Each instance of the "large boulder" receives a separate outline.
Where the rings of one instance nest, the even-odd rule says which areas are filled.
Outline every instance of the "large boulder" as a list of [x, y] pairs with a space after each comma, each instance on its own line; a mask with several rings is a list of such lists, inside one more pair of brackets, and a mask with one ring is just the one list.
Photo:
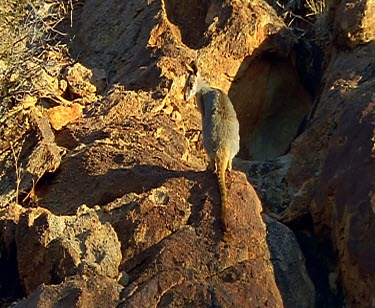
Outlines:
[[120, 243], [112, 227], [108, 224], [102, 224], [94, 210], [82, 206], [78, 211], [76, 216], [57, 216], [42, 208], [31, 209], [22, 214], [19, 219], [16, 232], [17, 258], [20, 281], [26, 293], [29, 294], [41, 284], [59, 284], [67, 277], [77, 274], [88, 276], [99, 275], [117, 279], [121, 258]]
[[[166, 95], [166, 102], [182, 112], [184, 124], [188, 130], [197, 129], [197, 123], [188, 118], [187, 113], [191, 113], [181, 101], [181, 90], [186, 79], [187, 72], [183, 64], [195, 59], [203, 75], [212, 86], [221, 88], [228, 93], [238, 114], [240, 124], [241, 146], [241, 157], [248, 159], [273, 159], [287, 151], [312, 103], [311, 97], [299, 79], [294, 47], [295, 38], [285, 25], [283, 21], [265, 1], [250, 2], [245, 5], [240, 1], [217, 0], [213, 1], [181, 1], [177, 3], [169, 0], [161, 1], [154, 1], [147, 7], [143, 1], [131, 1], [125, 2], [117, 0], [108, 2], [102, 1], [100, 5], [93, 5], [89, 2], [80, 10], [81, 14], [74, 26], [70, 31], [75, 43], [72, 47], [72, 53], [81, 55], [88, 67], [109, 70], [108, 84], [122, 84], [127, 89], [158, 89], [159, 95]], [[125, 15], [119, 20], [115, 15], [121, 10]], [[109, 11], [105, 9], [109, 5], [115, 9]]]
[[337, 252], [338, 261], [336, 271], [344, 289], [346, 301], [350, 306], [371, 306], [374, 300], [375, 273], [372, 262], [375, 251], [372, 235], [375, 231], [375, 220], [373, 191], [375, 177], [374, 150], [374, 84], [373, 61], [375, 53], [374, 42], [349, 52], [338, 52], [333, 55], [325, 78], [326, 82], [321, 96], [307, 130], [294, 143], [291, 150], [292, 162], [285, 176], [285, 185], [296, 192], [289, 206], [282, 216], [282, 221], [289, 221], [310, 213], [318, 235], [332, 241], [333, 250]]
[[293, 231], [284, 225], [269, 217], [264, 215], [264, 219], [267, 225], [267, 241], [270, 249], [271, 259], [274, 266], [276, 281], [283, 299], [284, 307], [315, 307], [315, 288], [308, 274], [305, 263], [305, 259]]
[[12, 307], [26, 308], [37, 307], [43, 307], [47, 308], [58, 307], [75, 307], [79, 308], [100, 307], [115, 307], [119, 300], [120, 294], [122, 288], [123, 287], [108, 277], [96, 276], [85, 280], [77, 276], [75, 276], [57, 285], [41, 285], [27, 298], [17, 303], [12, 305]]
[[375, 232], [374, 195], [375, 170], [374, 157], [374, 66], [375, 46], [373, 40], [373, 19], [374, 1], [331, 1], [332, 9], [329, 15], [335, 43], [326, 47], [326, 70], [322, 82], [321, 93], [309, 115], [305, 131], [294, 140], [288, 155], [269, 162], [240, 162], [236, 165], [246, 172], [258, 190], [260, 197], [271, 214], [286, 223], [299, 221], [307, 217], [314, 223], [316, 237], [330, 241], [337, 258], [336, 267], [325, 280], [330, 281], [332, 291], [336, 292], [339, 284], [343, 286], [345, 301], [351, 307], [371, 307], [374, 303], [374, 292], [375, 276], [373, 259], [375, 252], [372, 236]]
[[[28, 193], [32, 189], [33, 204], [40, 207], [21, 214], [20, 220], [9, 224], [18, 231], [15, 239], [21, 283], [28, 294], [37, 288], [35, 296], [39, 298], [65, 288], [64, 278], [79, 274], [84, 278], [101, 275], [110, 277], [110, 287], [118, 275], [119, 263], [122, 276], [121, 283], [125, 288], [120, 297], [123, 306], [155, 305], [189, 305], [196, 303], [206, 306], [264, 306], [279, 307], [286, 303], [302, 302], [303, 306], [313, 305], [312, 287], [304, 273], [294, 276], [278, 289], [277, 279], [284, 276], [283, 267], [295, 262], [304, 271], [303, 260], [297, 247], [292, 248], [296, 259], [278, 259], [274, 266], [267, 242], [266, 227], [261, 216], [261, 205], [256, 193], [244, 175], [237, 171], [228, 173], [229, 223], [232, 230], [232, 241], [224, 244], [220, 224], [220, 198], [215, 177], [206, 170], [207, 160], [200, 143], [200, 117], [193, 103], [183, 102], [181, 92], [187, 75], [183, 63], [196, 58], [202, 72], [207, 81], [229, 93], [238, 113], [241, 127], [241, 156], [245, 158], [268, 159], [280, 156], [288, 150], [311, 104], [311, 98], [300, 81], [295, 62], [294, 37], [271, 7], [263, 1], [181, 1], [177, 4], [172, 1], [88, 1], [73, 10], [73, 26], [66, 29], [73, 40], [69, 50], [86, 66], [76, 65], [65, 71], [66, 88], [63, 94], [66, 99], [81, 99], [85, 104], [84, 117], [75, 123], [65, 121], [55, 127], [58, 131], [48, 130], [49, 135], [55, 134], [56, 138], [45, 139], [54, 151], [65, 148], [65, 156], [36, 164], [36, 186], [30, 179], [25, 189]], [[282, 211], [290, 202], [308, 213], [318, 175], [326, 153], [320, 150], [317, 158], [311, 154], [313, 149], [323, 148], [329, 143], [318, 138], [322, 127], [311, 125], [312, 141], [303, 135], [293, 146], [291, 155], [278, 160], [276, 167], [265, 165], [271, 178], [254, 183], [265, 190], [258, 194], [265, 197]], [[106, 87], [112, 90], [103, 98], [97, 96], [95, 91]], [[98, 85], [86, 87], [87, 78], [100, 81]], [[268, 194], [266, 185], [271, 185], [274, 178], [278, 186]], [[323, 212], [317, 205], [314, 217], [317, 223]], [[291, 296], [291, 285], [302, 289]], [[279, 191], [285, 193], [285, 198], [274, 198]], [[57, 286], [38, 287], [41, 283], [61, 285]], [[109, 302], [117, 301], [117, 290]], [[277, 246], [273, 246], [272, 254], [277, 255]]]
[[[375, 178], [374, 143], [375, 100], [374, 95], [375, 90], [374, 75], [366, 73], [375, 56], [375, 44], [357, 50], [352, 54], [343, 53], [337, 56], [333, 64], [329, 77], [336, 79], [332, 85], [328, 84], [321, 101], [327, 114], [326, 123], [331, 126], [326, 155], [322, 163], [313, 201], [311, 207], [313, 218], [318, 230], [331, 238], [339, 259], [337, 271], [343, 282], [348, 305], [364, 307], [374, 305], [375, 269], [373, 260], [375, 253], [375, 244], [373, 240], [373, 234], [375, 234], [374, 189]], [[315, 142], [310, 139], [308, 143]]]
[[[190, 178], [203, 189], [194, 189], [194, 194], [187, 198], [191, 204], [191, 213], [188, 223], [153, 246], [149, 242], [153, 243], [153, 234], [158, 232], [151, 226], [145, 225], [141, 228], [136, 228], [127, 250], [131, 251], [140, 244], [151, 248], [130, 254], [125, 260], [124, 269], [128, 274], [131, 282], [124, 290], [124, 297], [121, 307], [158, 306], [185, 306], [193, 304], [200, 306], [262, 306], [279, 307], [283, 305], [279, 291], [274, 279], [274, 272], [266, 239], [266, 228], [261, 216], [261, 204], [254, 190], [247, 182], [245, 176], [235, 171], [227, 178], [231, 188], [229, 196], [230, 207], [228, 221], [233, 239], [227, 243], [222, 240], [223, 234], [220, 228], [220, 207], [218, 203], [219, 197], [214, 177], [201, 172]], [[179, 181], [180, 193], [170, 191], [165, 207], [157, 203], [148, 211], [147, 218], [154, 218], [154, 224], [158, 225], [160, 220], [158, 212], [165, 212], [167, 226], [170, 225], [168, 221], [168, 213], [174, 209], [179, 201], [176, 197], [190, 193], [186, 188], [189, 183], [185, 180]], [[165, 184], [167, 190], [177, 181], [173, 179]], [[147, 205], [142, 203], [139, 212], [145, 212], [141, 209]]]
[[8, 115], [3, 119], [4, 126], [0, 129], [1, 133], [0, 146], [1, 151], [0, 158], [0, 164], [2, 168], [0, 175], [0, 208], [4, 207], [13, 201], [22, 201], [19, 199], [28, 199], [33, 193], [29, 193], [44, 174], [54, 172], [59, 167], [61, 160], [61, 150], [55, 142], [55, 137], [48, 119], [41, 108], [35, 106], [36, 99], [27, 98], [11, 111], [12, 116]]

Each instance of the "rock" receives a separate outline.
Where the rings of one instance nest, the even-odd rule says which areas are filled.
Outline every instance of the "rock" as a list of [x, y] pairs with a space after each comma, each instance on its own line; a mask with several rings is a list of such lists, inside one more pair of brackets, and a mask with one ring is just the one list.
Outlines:
[[56, 130], [60, 130], [65, 126], [71, 122], [77, 119], [82, 117], [82, 111], [83, 107], [76, 103], [71, 104], [73, 105], [67, 106], [58, 106], [48, 109], [48, 117], [52, 127]]
[[375, 1], [371, 0], [363, 0], [357, 1], [345, 0], [338, 4], [337, 7], [332, 6], [331, 9], [335, 10], [333, 23], [334, 29], [334, 37], [338, 46], [342, 48], [356, 48], [357, 46], [365, 44], [374, 40], [375, 38], [375, 22], [373, 17], [375, 14]]
[[122, 287], [113, 280], [107, 277], [97, 276], [84, 280], [77, 276], [75, 276], [57, 285], [41, 285], [27, 298], [11, 306], [14, 307], [46, 307], [46, 308], [59, 306], [64, 307], [75, 307], [79, 308], [100, 307], [115, 307], [119, 299], [119, 297]]
[[305, 259], [295, 236], [293, 232], [288, 227], [265, 215], [264, 218], [267, 225], [267, 241], [270, 249], [271, 259], [274, 269], [277, 284], [279, 288], [285, 307], [315, 307], [315, 289], [313, 284], [306, 269], [305, 263]]
[[[90, 129], [101, 138], [100, 142], [93, 142], [86, 148], [66, 157], [59, 173], [54, 176], [47, 189], [40, 187], [36, 192], [41, 204], [56, 214], [65, 215], [86, 201], [89, 206], [97, 208], [100, 221], [110, 223], [120, 238], [123, 258], [120, 270], [130, 275], [122, 297], [124, 306], [154, 305], [168, 302], [172, 296], [177, 305], [201, 299], [204, 303], [241, 304], [249, 302], [249, 295], [253, 293], [250, 303], [257, 305], [282, 306], [282, 301], [275, 282], [266, 239], [266, 229], [260, 215], [261, 205], [256, 193], [247, 181], [245, 176], [237, 172], [228, 173], [229, 198], [231, 203], [229, 224], [233, 234], [233, 243], [226, 244], [222, 241], [223, 235], [220, 225], [220, 197], [215, 176], [208, 172], [202, 172], [207, 164], [206, 157], [193, 157], [190, 161], [182, 160], [183, 155], [188, 151], [186, 141], [179, 131], [176, 123], [163, 113], [155, 115], [152, 104], [148, 103], [149, 96], [126, 95], [124, 100], [117, 96], [115, 102], [104, 115], [99, 113], [86, 120], [91, 123]], [[126, 108], [127, 98], [132, 98], [131, 108]], [[68, 262], [77, 262], [71, 252]], [[188, 291], [192, 285], [195, 293]], [[87, 130], [84, 134], [92, 135]]]
[[[309, 210], [314, 222], [317, 234], [332, 241], [333, 248], [337, 253], [338, 260], [336, 272], [344, 288], [346, 303], [350, 306], [370, 307], [374, 299], [373, 291], [375, 283], [375, 273], [372, 260], [375, 253], [375, 248], [372, 236], [375, 231], [375, 221], [373, 190], [375, 172], [373, 160], [374, 151], [373, 140], [374, 103], [373, 94], [375, 90], [374, 84], [373, 61], [375, 54], [375, 47], [372, 43], [349, 52], [339, 52], [332, 58], [329, 70], [326, 75], [326, 83], [308, 130], [297, 139], [290, 150], [293, 158], [286, 180], [290, 187], [300, 188], [300, 199], [307, 201], [303, 203]], [[293, 215], [294, 210], [287, 215]]]
[[274, 159], [285, 154], [288, 150], [297, 133], [300, 126], [311, 106], [311, 98], [299, 79], [296, 68], [292, 64], [290, 59], [278, 60], [271, 60], [266, 56], [250, 61], [244, 61], [229, 92], [230, 97], [237, 112], [240, 124], [241, 140], [241, 149], [240, 154], [241, 158], [261, 161]]
[[[375, 254], [375, 244], [373, 240], [373, 234], [375, 234], [374, 189], [375, 176], [374, 151], [374, 134], [373, 125], [375, 118], [375, 103], [373, 95], [375, 91], [374, 76], [371, 81], [363, 82], [359, 81], [355, 89], [349, 89], [339, 86], [345, 94], [329, 99], [341, 104], [342, 114], [337, 120], [335, 129], [330, 139], [326, 156], [322, 166], [320, 175], [312, 208], [313, 217], [320, 231], [327, 230], [337, 251], [339, 258], [339, 262], [337, 270], [343, 282], [348, 305], [359, 306], [370, 306], [374, 303], [375, 269], [373, 258]], [[343, 55], [337, 58], [338, 62], [349, 60]], [[346, 75], [345, 82], [352, 81], [350, 75]], [[333, 72], [338, 68], [334, 67]]]
[[[89, 128], [82, 136], [82, 146], [72, 150], [72, 155], [66, 156], [59, 171], [47, 185], [38, 187], [36, 194], [40, 198], [39, 205], [49, 209], [55, 214], [62, 215], [73, 215], [81, 204], [85, 204], [90, 207], [97, 205], [104, 206], [130, 193], [139, 194], [161, 186], [165, 180], [189, 169], [199, 170], [205, 164], [202, 158], [191, 157], [189, 163], [180, 160], [188, 150], [184, 136], [178, 132], [178, 127], [169, 117], [162, 113], [155, 115], [151, 110], [144, 112], [142, 106], [147, 106], [149, 97], [142, 98], [133, 93], [120, 100], [110, 101], [109, 106], [113, 103], [113, 108], [108, 109], [106, 116], [96, 115], [88, 119], [89, 123], [84, 124]], [[127, 107], [128, 99], [132, 100], [132, 107]], [[160, 134], [156, 139], [155, 134], [159, 130]], [[60, 207], [62, 202], [65, 207]]]
[[122, 271], [119, 275], [118, 279], [118, 283], [122, 285], [122, 286], [126, 286], [129, 282], [129, 275], [124, 271]]
[[17, 250], [15, 238], [16, 229], [20, 214], [26, 210], [21, 205], [13, 203], [0, 213], [0, 272], [2, 273], [0, 276], [0, 305], [5, 306], [15, 299], [24, 297], [24, 294], [20, 284], [18, 272], [17, 257]]
[[94, 210], [89, 210], [83, 206], [78, 211], [76, 216], [56, 216], [43, 208], [31, 209], [21, 215], [17, 227], [16, 238], [18, 265], [19, 274], [21, 283], [26, 293], [30, 294], [41, 284], [59, 284], [67, 277], [72, 276], [78, 273], [89, 277], [99, 275], [114, 278], [118, 276], [118, 268], [121, 258], [120, 244], [112, 227], [108, 224], [101, 224]]
[[[374, 210], [373, 188], [375, 170], [373, 161], [374, 151], [374, 131], [370, 123], [374, 121], [374, 64], [375, 48], [373, 42], [366, 43], [373, 35], [373, 27], [365, 28], [372, 23], [369, 19], [374, 6], [374, 1], [341, 1], [334, 15], [335, 20], [333, 32], [336, 36], [336, 45], [346, 52], [331, 49], [330, 59], [325, 72], [323, 89], [320, 97], [310, 115], [306, 130], [293, 142], [289, 155], [289, 164], [283, 169], [279, 159], [267, 162], [240, 162], [238, 166], [242, 170], [246, 171], [250, 179], [257, 187], [260, 196], [265, 205], [284, 222], [297, 221], [306, 216], [312, 216], [317, 237], [328, 240], [332, 243], [333, 251], [337, 253], [336, 273], [332, 272], [329, 277], [333, 292], [338, 290], [332, 277], [338, 277], [338, 285], [343, 285], [345, 301], [348, 306], [370, 307], [374, 302], [373, 292], [375, 280], [372, 259], [375, 253], [374, 245], [371, 236], [374, 232], [375, 219]], [[280, 200], [278, 205], [269, 200]]]
[[104, 72], [96, 68], [89, 69], [79, 63], [77, 63], [72, 66], [67, 67], [63, 77], [64, 77], [68, 84], [68, 93], [64, 94], [69, 96], [72, 100], [76, 98], [82, 98], [84, 103], [95, 101], [97, 99], [96, 96], [97, 88], [95, 84], [99, 86], [102, 90], [104, 87], [102, 83], [105, 76]]
[[[229, 225], [233, 240], [227, 243], [222, 241], [223, 234], [220, 228], [219, 214], [221, 209], [212, 201], [220, 198], [216, 187], [213, 183], [216, 179], [203, 174], [198, 174], [192, 177], [206, 188], [190, 196], [189, 200], [194, 206], [188, 225], [182, 226], [176, 231], [153, 246], [147, 245], [148, 249], [132, 255], [124, 260], [124, 270], [129, 274], [130, 282], [124, 289], [121, 307], [156, 306], [184, 306], [194, 303], [204, 306], [263, 306], [278, 307], [283, 306], [279, 291], [276, 286], [267, 244], [265, 239], [266, 235], [266, 229], [260, 214], [261, 205], [254, 190], [247, 182], [245, 176], [237, 172], [232, 172], [228, 178], [231, 185], [229, 200], [231, 206], [229, 210]], [[149, 237], [138, 239], [137, 234], [145, 232], [141, 230], [136, 230], [134, 236], [136, 241], [148, 241]], [[172, 208], [176, 198], [171, 195], [169, 201]], [[187, 181], [181, 183], [179, 187], [183, 193]], [[131, 243], [126, 250], [132, 250], [135, 244]]]
[[49, 172], [53, 172], [60, 166], [61, 158], [61, 151], [55, 142], [55, 138], [47, 118], [39, 108], [31, 107], [31, 109], [18, 111], [18, 115], [14, 120], [19, 120], [18, 124], [13, 122], [10, 127], [7, 127], [7, 132], [3, 137], [5, 140], [1, 159], [1, 163], [4, 167], [3, 171], [0, 175], [0, 207], [8, 205], [12, 201], [18, 201], [20, 196], [26, 199], [33, 196], [32, 191], [36, 184], [43, 175]]
[[32, 75], [32, 84], [35, 90], [38, 91], [38, 96], [40, 97], [44, 97], [48, 96], [52, 94], [57, 94], [60, 92], [59, 89], [59, 84], [58, 79], [53, 76], [50, 74], [44, 69], [42, 69], [37, 65], [30, 61], [26, 63], [29, 68], [29, 69], [35, 72], [35, 75]]
[[[125, 3], [119, 0], [110, 3], [111, 7], [115, 7], [114, 11], [104, 11], [108, 4], [104, 0], [99, 6], [85, 5], [71, 35], [77, 43], [72, 49], [73, 54], [78, 54], [86, 59], [85, 66], [93, 68], [92, 63], [100, 63], [100, 68], [113, 71], [109, 84], [121, 84], [131, 90], [165, 89], [168, 93], [167, 103], [171, 99], [172, 105], [166, 106], [165, 111], [173, 117], [175, 109], [182, 114], [192, 113], [182, 101], [181, 93], [187, 73], [183, 63], [190, 63], [191, 59], [196, 59], [203, 75], [212, 86], [220, 88], [228, 93], [240, 118], [241, 150], [241, 158], [262, 160], [275, 158], [286, 153], [311, 105], [311, 97], [300, 82], [295, 64], [294, 46], [295, 38], [285, 25], [283, 21], [265, 1], [250, 2], [245, 5], [239, 1], [194, 1], [181, 1], [177, 4], [170, 0], [162, 2], [154, 1], [147, 7], [141, 2], [135, 0]], [[183, 125], [189, 129], [196, 129], [196, 122], [185, 118]], [[116, 17], [117, 11], [125, 11], [127, 16], [119, 22]], [[106, 25], [98, 35], [99, 25]], [[140, 20], [148, 20], [147, 27]], [[111, 31], [112, 35], [108, 37], [107, 32]]]
[[249, 180], [255, 189], [262, 203], [263, 209], [266, 212], [281, 215], [285, 210], [289, 208], [294, 194], [296, 193], [292, 187], [288, 187], [286, 180], [287, 173], [290, 167], [292, 159], [291, 155], [286, 155], [274, 160], [264, 161], [249, 161], [236, 158], [233, 163], [234, 168], [240, 170], [246, 174]]
[[[19, 271], [20, 284], [1, 278], [0, 284], [22, 285], [26, 293], [31, 294], [30, 305], [49, 306], [51, 302], [68, 300], [63, 305], [114, 306], [121, 300], [120, 306], [262, 306], [280, 307], [285, 302], [305, 306], [313, 305], [312, 288], [297, 250], [295, 257], [302, 272], [286, 276], [281, 267], [290, 265], [288, 258], [274, 264], [280, 274], [273, 270], [259, 199], [244, 175], [237, 171], [228, 173], [227, 183], [230, 203], [229, 224], [232, 231], [232, 241], [224, 244], [220, 221], [221, 213], [216, 178], [206, 171], [207, 159], [200, 144], [200, 118], [194, 104], [184, 102], [181, 95], [186, 73], [184, 63], [196, 58], [205, 78], [213, 85], [229, 93], [241, 121], [241, 158], [274, 159], [271, 163], [260, 161], [245, 165], [248, 176], [257, 173], [252, 180], [267, 207], [285, 221], [296, 221], [302, 216], [311, 216], [318, 234], [330, 240], [339, 255], [336, 273], [330, 273], [329, 280], [334, 290], [336, 276], [344, 287], [347, 305], [371, 306], [374, 286], [373, 249], [374, 218], [372, 193], [373, 117], [374, 54], [373, 43], [361, 46], [372, 38], [372, 1], [360, 2], [341, 1], [332, 24], [337, 46], [348, 44], [350, 52], [332, 51], [324, 80], [324, 88], [309, 115], [305, 132], [299, 129], [311, 105], [312, 99], [299, 78], [294, 36], [274, 10], [262, 0], [249, 2], [221, 0], [209, 1], [139, 1], [105, 0], [100, 2], [88, 1], [74, 7], [73, 23], [65, 29], [69, 52], [82, 62], [66, 68], [60, 81], [55, 77], [61, 66], [51, 67], [38, 92], [42, 96], [60, 95], [60, 102], [80, 99], [85, 105], [85, 117], [57, 133], [60, 146], [68, 145], [66, 155], [62, 156], [46, 117], [32, 103], [30, 116], [23, 113], [13, 119], [14, 130], [1, 146], [1, 208], [20, 196], [23, 206], [35, 206], [0, 221], [2, 229], [1, 253], [18, 261], [0, 263], [2, 269], [9, 265], [12, 273]], [[26, 145], [18, 144], [15, 152], [9, 142], [25, 135]], [[92, 293], [101, 295], [102, 286], [111, 293], [89, 302]], [[282, 239], [293, 247], [295, 243], [288, 232]], [[274, 275], [289, 283], [280, 285], [281, 296]], [[103, 98], [97, 94], [107, 88], [112, 90]], [[120, 296], [116, 280], [125, 288]], [[8, 163], [19, 155], [19, 163]], [[15, 166], [26, 173], [15, 173]], [[282, 227], [273, 221], [274, 229]], [[63, 127], [65, 120], [54, 127]]]

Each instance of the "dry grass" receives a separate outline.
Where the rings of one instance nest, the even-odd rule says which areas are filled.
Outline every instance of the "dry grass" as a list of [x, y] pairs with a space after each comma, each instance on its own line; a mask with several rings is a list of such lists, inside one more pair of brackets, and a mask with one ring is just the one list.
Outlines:
[[48, 3], [44, 0], [28, 0], [24, 1], [14, 0], [2, 0], [0, 6], [0, 35], [2, 38], [0, 41], [0, 118], [21, 99], [27, 94], [32, 94], [34, 90], [31, 80], [37, 71], [49, 65], [48, 61], [43, 57], [45, 53], [52, 49], [60, 48], [59, 38], [65, 34], [56, 28], [64, 20], [71, 19], [72, 7], [72, 0], [62, 0], [48, 1]]
[[29, 131], [34, 129], [30, 123], [27, 113], [28, 108], [36, 103], [42, 95], [44, 85], [40, 83], [41, 76], [49, 76], [54, 80], [60, 72], [61, 64], [68, 60], [67, 49], [65, 45], [61, 44], [60, 40], [64, 34], [57, 27], [63, 22], [72, 23], [72, 0], [0, 0], [0, 134], [0, 163], [3, 167], [0, 171], [0, 177], [4, 177], [8, 170], [12, 170], [15, 174], [15, 193], [10, 201], [19, 202], [18, 198], [21, 192], [21, 181], [24, 175], [24, 166], [20, 159], [25, 137]]
[[325, 1], [323, 0], [305, 0], [306, 3], [305, 4], [306, 9], [309, 11], [306, 15], [307, 17], [310, 16], [317, 16], [321, 14], [325, 11]]
[[[312, 27], [317, 19], [324, 15], [325, 11], [325, 0], [278, 0], [274, 2], [274, 7], [283, 18], [288, 27], [295, 28], [308, 23]], [[304, 25], [300, 28], [303, 29]]]

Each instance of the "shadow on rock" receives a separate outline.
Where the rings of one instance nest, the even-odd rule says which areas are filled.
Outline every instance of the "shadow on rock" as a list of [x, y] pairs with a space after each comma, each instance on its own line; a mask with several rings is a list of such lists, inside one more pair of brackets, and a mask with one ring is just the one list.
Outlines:
[[288, 31], [284, 30], [269, 37], [254, 51], [252, 55], [244, 59], [237, 72], [228, 94], [237, 113], [240, 124], [241, 148], [239, 155], [242, 159], [263, 160], [274, 159], [286, 153], [290, 148], [291, 144], [299, 132], [300, 127], [312, 104], [312, 99], [302, 82], [298, 72], [305, 68], [296, 66], [296, 56], [295, 52], [296, 46], [293, 41], [293, 37]]
[[[94, 1], [87, 1], [81, 6], [76, 5], [72, 12], [73, 18], [72, 27], [68, 18], [62, 28], [67, 34], [65, 38], [72, 39], [68, 44], [71, 54], [85, 66], [93, 70], [94, 74], [99, 70], [106, 76], [98, 76], [103, 78], [108, 87], [116, 83], [124, 85], [128, 89], [153, 89], [160, 83], [161, 70], [157, 67], [157, 60], [160, 55], [156, 50], [148, 46], [151, 31], [158, 22], [158, 13], [161, 9], [161, 1], [154, 1], [150, 4], [146, 1], [117, 1], [102, 1], [98, 3]], [[118, 17], [121, 11], [121, 18]]]

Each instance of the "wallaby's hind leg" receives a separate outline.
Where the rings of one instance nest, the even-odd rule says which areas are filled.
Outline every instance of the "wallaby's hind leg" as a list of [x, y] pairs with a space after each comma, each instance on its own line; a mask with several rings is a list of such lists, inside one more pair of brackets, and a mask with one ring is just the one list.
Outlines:
[[207, 169], [211, 171], [216, 172], [216, 164], [214, 159], [212, 158], [210, 158], [209, 164], [207, 168]]
[[232, 170], [232, 159], [229, 159], [228, 162], [227, 166], [227, 170], [230, 171]]

